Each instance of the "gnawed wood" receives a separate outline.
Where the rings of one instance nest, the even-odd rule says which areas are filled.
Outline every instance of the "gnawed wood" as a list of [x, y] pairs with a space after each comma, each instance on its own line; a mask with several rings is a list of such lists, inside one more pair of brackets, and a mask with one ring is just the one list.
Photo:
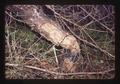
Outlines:
[[[73, 35], [71, 35], [67, 32], [62, 30], [61, 26], [54, 21], [53, 21], [50, 19], [44, 16], [40, 15], [40, 12], [42, 11], [38, 11], [37, 6], [33, 5], [15, 5], [13, 6], [17, 8], [22, 12], [23, 12], [25, 17], [23, 19], [27, 24], [33, 28], [33, 30], [37, 31], [39, 33], [43, 36], [48, 40], [52, 42], [54, 44], [58, 46], [61, 46], [66, 49], [69, 49], [73, 55], [75, 55], [80, 52], [80, 48], [78, 43], [76, 39]], [[69, 58], [65, 59], [63, 64], [67, 71], [74, 71], [75, 69], [75, 67], [73, 68], [74, 63], [69, 59], [67, 59]]]

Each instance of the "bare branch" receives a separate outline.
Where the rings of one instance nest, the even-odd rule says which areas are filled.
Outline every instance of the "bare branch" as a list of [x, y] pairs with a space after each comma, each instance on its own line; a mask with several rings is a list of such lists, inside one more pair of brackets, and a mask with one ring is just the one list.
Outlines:
[[110, 32], [114, 35], [114, 32], [109, 28], [98, 20], [89, 13], [82, 7], [79, 7], [88, 14], [89, 14], [89, 17], [90, 15], [93, 19], [104, 27]]
[[[24, 67], [31, 69], [33, 69], [37, 70], [51, 74], [60, 75], [81, 75], [85, 74], [89, 75], [94, 74], [104, 74], [115, 70], [113, 69], [111, 69], [98, 72], [83, 72], [69, 73], [61, 73], [52, 71], [45, 69], [32, 66], [25, 65]], [[4, 65], [8, 66], [17, 67], [21, 65], [17, 64], [13, 64], [7, 63]]]

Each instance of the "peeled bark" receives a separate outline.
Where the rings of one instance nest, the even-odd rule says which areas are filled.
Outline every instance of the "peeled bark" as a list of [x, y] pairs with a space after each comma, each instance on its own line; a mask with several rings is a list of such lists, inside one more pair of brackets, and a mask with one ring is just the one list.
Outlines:
[[[76, 39], [73, 35], [71, 35], [67, 32], [62, 30], [61, 26], [54, 21], [53, 21], [50, 19], [44, 16], [40, 15], [40, 11], [38, 12], [37, 6], [33, 5], [14, 5], [14, 7], [18, 8], [20, 11], [24, 13], [25, 17], [24, 16], [23, 21], [33, 28], [33, 30], [37, 31], [37, 32], [43, 36], [48, 40], [52, 42], [54, 44], [58, 46], [62, 46], [63, 48], [68, 49], [72, 52], [71, 53], [75, 55], [80, 52], [79, 44], [78, 43]], [[65, 59], [63, 64], [65, 68], [69, 71], [75, 71], [71, 69], [73, 67], [74, 63], [69, 59]]]

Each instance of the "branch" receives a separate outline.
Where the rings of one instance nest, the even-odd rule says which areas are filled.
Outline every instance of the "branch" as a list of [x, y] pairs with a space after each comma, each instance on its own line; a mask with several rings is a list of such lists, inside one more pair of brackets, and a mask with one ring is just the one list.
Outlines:
[[6, 14], [13, 19], [19, 22], [25, 23], [27, 23], [23, 21], [15, 18], [10, 14], [6, 11], [5, 12]]
[[88, 12], [84, 9], [85, 8], [79, 7], [85, 12], [97, 22], [104, 27], [110, 32], [114, 35], [114, 32], [109, 28], [98, 20], [94, 17]]
[[56, 54], [56, 50], [55, 45], [53, 45], [53, 49], [55, 58], [57, 65], [59, 64], [58, 58]]
[[[78, 36], [75, 34], [74, 33], [74, 32], [70, 30], [71, 29], [67, 27], [73, 35], [77, 37], [80, 41], [84, 42], [89, 45], [92, 46], [97, 49], [111, 57], [115, 58], [116, 57], [105, 50], [100, 48], [100, 47], [95, 45], [91, 43], [86, 40], [82, 39]], [[68, 19], [65, 18], [61, 15], [53, 10], [49, 5], [44, 5], [51, 10], [56, 14], [62, 18], [63, 19], [81, 28], [82, 30], [84, 27], [77, 25], [79, 24], [73, 23], [73, 22], [68, 20]], [[111, 30], [103, 24], [101, 22], [100, 24], [102, 25], [111, 32], [113, 33], [113, 31]], [[88, 13], [89, 15], [90, 16], [98, 22], [100, 21], [97, 20]], [[87, 10], [82, 9], [85, 11]]]
[[[51, 74], [60, 75], [81, 75], [85, 74], [89, 75], [96, 74], [104, 74], [115, 70], [113, 68], [111, 69], [98, 72], [83, 72], [69, 73], [61, 73], [52, 71], [45, 69], [32, 66], [24, 65], [24, 67], [31, 69], [32, 69], [44, 72]], [[8, 66], [15, 67], [21, 66], [18, 64], [14, 64], [7, 63], [4, 65]]]

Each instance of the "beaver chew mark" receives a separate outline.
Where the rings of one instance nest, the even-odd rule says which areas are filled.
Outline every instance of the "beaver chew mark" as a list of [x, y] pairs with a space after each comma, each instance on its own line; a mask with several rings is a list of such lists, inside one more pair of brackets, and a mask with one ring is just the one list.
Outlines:
[[[76, 54], [80, 52], [79, 44], [78, 43], [76, 39], [73, 35], [71, 35], [65, 31], [63, 31], [60, 25], [59, 25], [54, 21], [53, 21], [49, 18], [44, 16], [40, 16], [39, 12], [37, 10], [37, 6], [33, 5], [17, 5], [14, 7], [20, 8], [23, 10], [19, 10], [25, 13], [23, 14], [27, 17], [25, 19], [24, 17], [24, 22], [25, 22], [32, 27], [33, 29], [34, 30], [35, 30], [40, 34], [45, 37], [48, 41], [50, 41], [54, 44], [58, 46], [60, 45], [62, 47], [66, 49], [69, 49], [73, 55], [72, 57], [76, 56]], [[65, 58], [64, 61], [63, 66], [65, 66], [66, 70], [71, 71], [73, 71], [75, 68], [74, 63], [73, 65], [74, 62], [67, 58]], [[33, 28], [33, 23], [36, 26]]]
[[62, 41], [61, 46], [71, 50], [71, 53], [78, 53], [80, 50], [79, 45], [75, 37], [71, 35], [69, 35]]
[[49, 23], [46, 23], [42, 25], [40, 29], [44, 32], [41, 33], [49, 40], [56, 45], [59, 45], [67, 49], [70, 49], [72, 56], [70, 58], [66, 58], [66, 56], [63, 63], [64, 68], [63, 66], [64, 71], [68, 71], [67, 72], [69, 71], [71, 72], [75, 71], [76, 66], [74, 64], [74, 59], [78, 52], [79, 54], [80, 50], [79, 45], [75, 37], [71, 35], [60, 29], [59, 28], [59, 27], [53, 24]]
[[[64, 32], [58, 28], [57, 27], [57, 26], [50, 23], [46, 23], [42, 25], [40, 29], [41, 29], [41, 30], [46, 38], [54, 43], [54, 44], [59, 45], [62, 40], [63, 40], [66, 35], [65, 33], [64, 35]], [[44, 33], [48, 33], [49, 35], [50, 36], [46, 36]]]

